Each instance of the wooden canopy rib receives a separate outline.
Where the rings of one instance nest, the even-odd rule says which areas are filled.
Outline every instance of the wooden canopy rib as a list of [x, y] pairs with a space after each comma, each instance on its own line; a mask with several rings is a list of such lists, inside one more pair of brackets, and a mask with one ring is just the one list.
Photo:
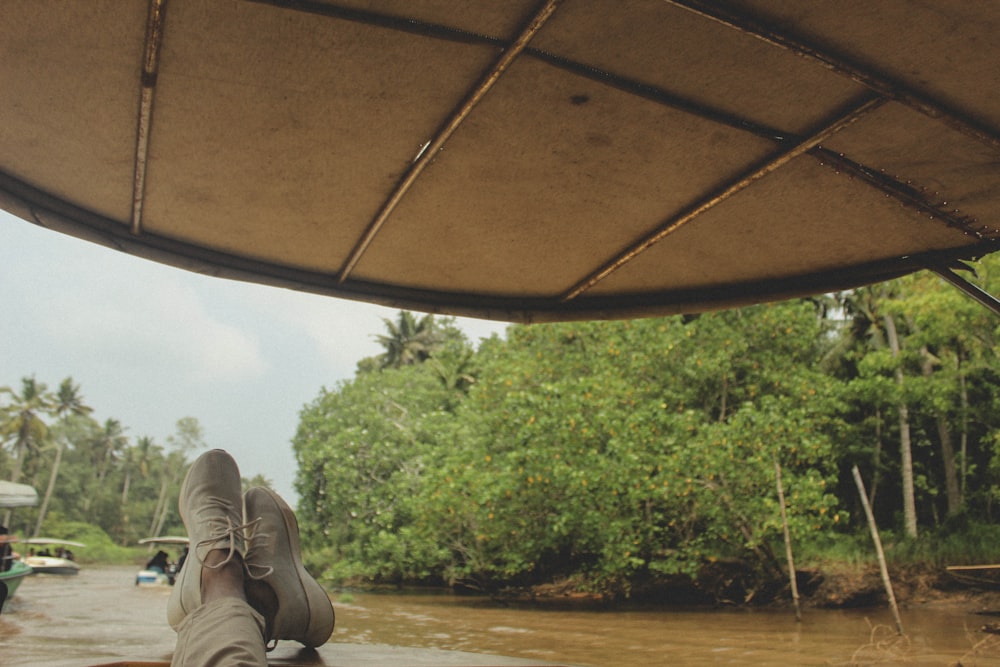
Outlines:
[[133, 194], [130, 228], [133, 234], [138, 235], [142, 232], [142, 217], [145, 192], [149, 135], [151, 129], [153, 100], [158, 74], [160, 50], [162, 44], [166, 5], [167, 0], [150, 0], [145, 39], [145, 50], [141, 75], [141, 89], [138, 116], [134, 165]]
[[500, 38], [406, 17], [400, 17], [378, 12], [351, 7], [346, 7], [320, 1], [306, 0], [245, 0], [248, 2], [320, 16], [398, 31], [416, 35], [460, 43], [493, 45], [504, 49], [510, 44]]
[[785, 165], [795, 158], [809, 151], [840, 130], [854, 122], [868, 112], [882, 105], [887, 100], [873, 94], [869, 94], [854, 103], [845, 111], [790, 147], [759, 164], [752, 167], [691, 205], [600, 268], [575, 286], [562, 297], [561, 302], [571, 301], [631, 261], [654, 245], [710, 209], [746, 188], [753, 183]]
[[422, 172], [436, 156], [438, 152], [455, 131], [514, 61], [555, 11], [560, 0], [544, 0], [514, 41], [501, 55], [497, 61], [459, 106], [438, 132], [421, 151], [351, 252], [337, 278], [338, 285], [344, 283], [393, 211]]
[[[523, 56], [533, 58], [577, 75], [698, 117], [776, 141], [788, 138], [786, 133], [720, 109], [711, 107], [644, 82], [567, 58], [538, 48], [527, 46], [522, 51]], [[433, 23], [401, 18], [375, 12], [303, 0], [247, 0], [255, 3], [409, 33], [425, 37], [459, 43], [491, 46], [500, 49], [509, 49], [513, 43], [503, 38], [468, 31]]]
[[602, 84], [696, 117], [723, 125], [767, 139], [780, 142], [788, 138], [789, 134], [776, 128], [769, 127], [742, 116], [702, 103], [650, 84], [562, 57], [539, 49], [527, 48], [524, 55], [533, 57], [550, 65]]
[[996, 128], [987, 126], [950, 107], [946, 104], [921, 93], [883, 73], [878, 72], [871, 67], [854, 62], [848, 57], [823, 48], [786, 32], [779, 32], [762, 20], [724, 6], [711, 0], [665, 0], [671, 4], [750, 35], [814, 61], [841, 75], [849, 77], [858, 83], [878, 93], [908, 106], [930, 117], [940, 120], [957, 131], [995, 148], [1000, 148], [1000, 132]]
[[841, 154], [818, 145], [809, 152], [820, 161], [848, 174], [893, 198], [905, 206], [921, 212], [931, 218], [941, 220], [947, 225], [979, 240], [987, 240], [993, 234], [1000, 233], [1000, 229], [980, 224], [975, 217], [959, 215], [957, 209], [950, 210], [942, 206], [940, 202], [929, 200], [922, 189], [866, 167]]

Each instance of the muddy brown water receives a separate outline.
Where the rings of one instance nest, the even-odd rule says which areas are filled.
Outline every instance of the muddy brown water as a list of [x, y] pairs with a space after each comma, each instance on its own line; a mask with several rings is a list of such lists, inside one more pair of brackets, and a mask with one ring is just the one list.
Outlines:
[[[429, 664], [424, 648], [466, 652], [432, 664], [473, 664], [472, 654], [495, 654], [530, 661], [582, 666], [719, 665], [858, 665], [876, 664], [1000, 666], [1000, 637], [980, 632], [982, 624], [997, 620], [976, 614], [976, 603], [922, 605], [902, 610], [905, 637], [896, 636], [891, 614], [882, 608], [852, 611], [803, 610], [803, 621], [797, 624], [790, 610], [631, 610], [595, 611], [526, 607], [500, 607], [483, 600], [440, 594], [387, 594], [356, 591], [333, 597], [338, 621], [332, 642], [322, 649], [316, 664], [399, 665]], [[168, 660], [176, 637], [164, 620], [168, 590], [134, 587], [135, 569], [118, 567], [85, 567], [77, 577], [37, 575], [25, 581], [0, 618], [0, 665], [6, 667], [91, 665], [127, 659]], [[385, 654], [386, 647], [414, 647]]]

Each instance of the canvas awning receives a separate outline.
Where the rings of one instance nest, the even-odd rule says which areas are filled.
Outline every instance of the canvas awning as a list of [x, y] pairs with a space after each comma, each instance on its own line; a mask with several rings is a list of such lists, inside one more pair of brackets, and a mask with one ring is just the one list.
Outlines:
[[707, 310], [853, 287], [994, 252], [1000, 234], [1000, 3], [962, 0], [842, 0], [510, 0], [498, 3], [443, 0], [227, 0], [19, 0], [0, 7], [0, 207], [36, 224], [195, 271], [406, 308], [516, 321], [622, 317]]
[[29, 485], [5, 481], [0, 481], [0, 508], [6, 508], [27, 507], [37, 505], [38, 501], [37, 491]]

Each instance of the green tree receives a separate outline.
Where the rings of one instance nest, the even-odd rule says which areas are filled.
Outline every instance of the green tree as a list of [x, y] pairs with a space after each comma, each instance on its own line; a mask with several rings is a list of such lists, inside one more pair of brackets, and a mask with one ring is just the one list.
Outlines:
[[126, 448], [129, 443], [122, 424], [118, 420], [110, 418], [105, 420], [95, 439], [89, 445], [91, 459], [94, 465], [91, 492], [84, 497], [82, 504], [84, 511], [88, 512], [92, 509], [95, 498], [103, 500], [110, 497], [105, 481], [113, 464], [117, 462], [121, 454]]
[[168, 437], [167, 441], [171, 448], [160, 469], [160, 487], [156, 507], [153, 514], [149, 532], [152, 536], [160, 535], [165, 525], [172, 507], [172, 488], [177, 484], [181, 474], [187, 467], [187, 456], [206, 447], [203, 430], [197, 419], [193, 417], [183, 417], [176, 422], [176, 433]]
[[[410, 534], [415, 517], [413, 501], [429, 465], [428, 451], [437, 438], [432, 434], [438, 422], [447, 420], [447, 409], [451, 396], [427, 365], [421, 364], [361, 375], [322, 394], [301, 412], [299, 428], [293, 441], [299, 468], [296, 487], [302, 501], [299, 512], [300, 525], [306, 539], [325, 550], [325, 559], [336, 564], [337, 573], [355, 572], [375, 579], [396, 580], [404, 576], [418, 578], [426, 574], [422, 567], [426, 554], [416, 552]], [[418, 548], [433, 551], [434, 547], [425, 543]]]
[[258, 487], [268, 488], [273, 490], [273, 481], [260, 474], [258, 474], [251, 478], [243, 480], [243, 486], [244, 490], [251, 488]]
[[[92, 413], [92, 408], [85, 404], [78, 384], [73, 383], [72, 378], [67, 377], [61, 383], [55, 395], [53, 405], [51, 409], [53, 415], [65, 426], [70, 417], [76, 415], [86, 415]], [[58, 437], [54, 442], [55, 456], [41, 506], [39, 510], [33, 534], [36, 538], [40, 533], [59, 474], [65, 442], [63, 437]]]
[[16, 393], [8, 387], [0, 387], [0, 394], [6, 395], [8, 399], [1, 412], [0, 437], [6, 443], [13, 443], [13, 464], [9, 479], [16, 482], [20, 480], [28, 458], [36, 455], [42, 448], [48, 429], [42, 415], [52, 409], [52, 397], [44, 383], [40, 383], [33, 377], [24, 377], [20, 393]]
[[135, 446], [127, 447], [123, 460], [124, 481], [122, 487], [121, 503], [123, 508], [127, 505], [133, 477], [137, 472], [143, 478], [148, 477], [150, 457], [158, 448], [153, 438], [149, 436], [143, 436], [136, 439]]

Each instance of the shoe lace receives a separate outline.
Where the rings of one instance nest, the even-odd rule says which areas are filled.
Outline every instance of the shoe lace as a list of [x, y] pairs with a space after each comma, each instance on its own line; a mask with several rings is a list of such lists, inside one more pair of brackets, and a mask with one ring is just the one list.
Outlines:
[[[198, 542], [195, 546], [194, 552], [203, 567], [210, 569], [218, 569], [229, 563], [237, 553], [236, 544], [238, 537], [243, 536], [244, 544], [248, 541], [247, 534], [259, 523], [260, 518], [235, 526], [230, 518], [226, 516], [226, 527], [209, 537]], [[208, 550], [217, 549], [216, 544], [228, 539], [228, 552], [226, 558], [220, 562], [210, 565], [205, 563], [203, 558], [198, 554], [207, 548]], [[250, 574], [249, 569], [246, 570]]]
[[269, 533], [256, 530], [262, 520], [261, 516], [247, 523], [255, 529], [248, 532], [246, 540], [245, 569], [249, 578], [260, 581], [275, 572], [272, 566], [256, 562], [259, 558], [258, 554], [266, 550], [273, 536]]

